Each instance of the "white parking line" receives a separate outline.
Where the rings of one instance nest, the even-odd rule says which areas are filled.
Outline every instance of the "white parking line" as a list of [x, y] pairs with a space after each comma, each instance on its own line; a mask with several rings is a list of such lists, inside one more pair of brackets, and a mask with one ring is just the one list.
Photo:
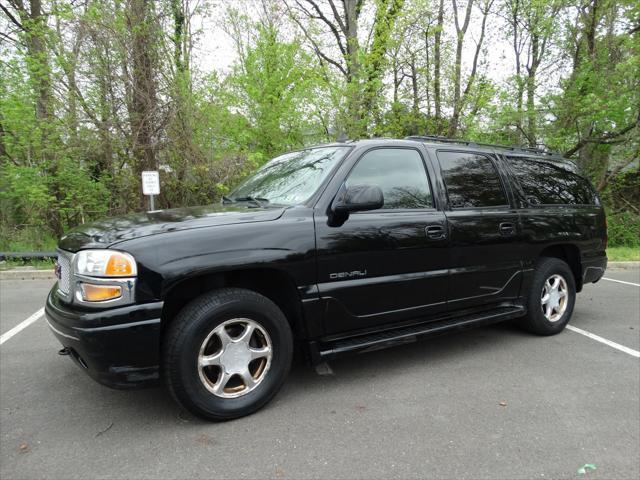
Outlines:
[[623, 284], [631, 285], [640, 287], [640, 284], [636, 283], [619, 280], [613, 279], [606, 277], [602, 277], [603, 280], [605, 280]]
[[28, 318], [19, 324], [0, 336], [0, 346], [5, 342], [24, 329], [36, 321], [44, 315], [44, 308], [42, 308], [36, 312]]
[[571, 325], [567, 325], [566, 328], [570, 330], [580, 334], [616, 349], [637, 358], [640, 358], [640, 352], [606, 339], [590, 332], [581, 329], [577, 327]]

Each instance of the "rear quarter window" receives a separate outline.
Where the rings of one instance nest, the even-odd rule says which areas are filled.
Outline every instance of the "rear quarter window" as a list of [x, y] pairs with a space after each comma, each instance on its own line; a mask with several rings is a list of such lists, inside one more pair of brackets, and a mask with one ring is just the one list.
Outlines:
[[505, 206], [508, 202], [497, 169], [489, 157], [479, 153], [438, 150], [437, 155], [447, 192], [449, 203], [452, 208], [475, 208]]
[[526, 201], [531, 205], [592, 205], [597, 203], [595, 191], [588, 180], [562, 166], [533, 158], [513, 157], [507, 157], [507, 162], [520, 187]]

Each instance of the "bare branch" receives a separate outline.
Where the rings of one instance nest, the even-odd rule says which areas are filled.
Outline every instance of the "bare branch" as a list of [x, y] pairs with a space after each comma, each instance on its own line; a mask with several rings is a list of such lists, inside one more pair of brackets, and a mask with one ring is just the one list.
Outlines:
[[[342, 39], [338, 27], [325, 16], [317, 4], [312, 0], [304, 0], [313, 7], [317, 14], [315, 15], [311, 12], [306, 9], [301, 5], [299, 0], [295, 0], [300, 8], [309, 18], [314, 19], [320, 20], [327, 25], [333, 34], [336, 40], [337, 44], [343, 55], [347, 54], [346, 53], [346, 49], [342, 42]], [[345, 32], [344, 25], [340, 21], [340, 27], [344, 33]]]
[[345, 35], [347, 34], [347, 30], [345, 25], [341, 18], [333, 0], [329, 0], [329, 3], [332, 10], [332, 12], [340, 28]]
[[610, 143], [610, 141], [622, 136], [634, 129], [640, 126], [640, 112], [635, 122], [617, 131], [606, 133], [599, 137], [595, 138], [589, 137], [585, 137], [579, 141], [570, 149], [566, 151], [563, 155], [565, 158], [569, 158], [589, 143], [594, 143], [603, 144]]
[[[329, 63], [334, 66], [346, 77], [347, 75], [347, 70], [338, 62], [332, 59], [322, 52], [317, 43], [309, 33], [308, 31], [296, 16], [292, 14], [291, 17], [295, 23], [299, 26], [305, 36], [310, 43], [314, 51], [321, 61], [323, 60]], [[290, 8], [287, 4], [287, 9], [291, 9]]]
[[[0, 9], [4, 12], [11, 22], [15, 24], [17, 27], [26, 32], [26, 30], [24, 26], [17, 20], [5, 6], [0, 3]], [[18, 6], [14, 4], [14, 8], [18, 9]]]

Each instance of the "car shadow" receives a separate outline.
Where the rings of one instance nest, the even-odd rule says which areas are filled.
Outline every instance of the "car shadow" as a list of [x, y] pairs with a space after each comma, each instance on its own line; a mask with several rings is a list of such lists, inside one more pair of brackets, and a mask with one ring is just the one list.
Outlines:
[[[499, 344], [506, 342], [524, 342], [530, 340], [532, 335], [525, 333], [508, 321], [467, 331], [445, 335], [399, 346], [343, 357], [329, 362], [334, 374], [319, 375], [314, 368], [305, 364], [301, 360], [296, 361], [282, 389], [270, 403], [257, 414], [262, 415], [286, 415], [287, 409], [296, 408], [306, 403], [309, 398], [316, 398], [341, 391], [354, 382], [371, 382], [372, 378], [393, 377], [423, 364], [427, 368], [436, 368], [443, 362], [466, 360], [470, 356], [476, 357], [495, 348]], [[204, 425], [210, 423], [187, 412], [174, 402], [167, 390], [161, 386], [134, 390], [113, 390], [95, 383], [78, 370], [76, 375], [66, 372], [65, 381], [73, 382], [71, 386], [57, 382], [54, 388], [73, 389], [77, 408], [83, 408], [78, 403], [79, 399], [85, 399], [80, 403], [86, 403], [99, 419], [107, 410], [113, 418], [126, 418], [144, 422], [154, 419], [175, 424], [194, 425]], [[69, 362], [65, 369], [78, 369]]]

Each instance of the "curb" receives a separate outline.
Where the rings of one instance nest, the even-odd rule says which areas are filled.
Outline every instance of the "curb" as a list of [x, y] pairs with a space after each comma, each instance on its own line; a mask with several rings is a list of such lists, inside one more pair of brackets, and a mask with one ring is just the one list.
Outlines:
[[0, 280], [56, 280], [55, 272], [51, 269], [44, 270], [32, 269], [12, 269], [8, 270], [0, 271]]
[[636, 268], [640, 267], [640, 261], [610, 261], [612, 262], [608, 262], [607, 268], [618, 268], [623, 269]]
[[[55, 273], [51, 270], [25, 269], [13, 269], [7, 270], [0, 271], [0, 280], [56, 280]], [[613, 262], [608, 262], [607, 269], [621, 269], [640, 268], [640, 261], [631, 261], [623, 262], [615, 261]]]

